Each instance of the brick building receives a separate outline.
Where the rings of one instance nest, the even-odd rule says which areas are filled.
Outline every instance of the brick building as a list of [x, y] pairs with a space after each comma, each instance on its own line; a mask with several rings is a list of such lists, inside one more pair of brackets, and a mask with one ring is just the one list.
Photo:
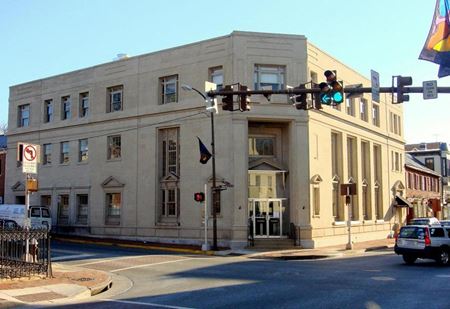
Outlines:
[[441, 192], [440, 187], [441, 178], [440, 174], [424, 166], [410, 154], [406, 154], [405, 162], [406, 182], [406, 197], [412, 207], [408, 208], [408, 211], [406, 220], [407, 222], [413, 218], [420, 217], [436, 217], [440, 219], [442, 218], [441, 199]]

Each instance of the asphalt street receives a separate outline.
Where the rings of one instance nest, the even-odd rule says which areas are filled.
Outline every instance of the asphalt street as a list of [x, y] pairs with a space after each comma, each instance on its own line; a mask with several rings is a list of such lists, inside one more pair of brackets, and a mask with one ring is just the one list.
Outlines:
[[371, 308], [450, 308], [450, 280], [450, 267], [439, 267], [432, 261], [420, 261], [411, 266], [403, 264], [402, 258], [392, 253], [378, 255], [370, 254], [360, 257], [315, 260], [291, 261], [253, 259], [242, 256], [232, 257], [203, 256], [133, 249], [88, 245], [55, 243], [53, 247], [54, 256], [60, 263], [106, 271], [114, 275], [112, 289], [89, 299], [88, 303], [66, 304], [66, 308], [160, 308]]

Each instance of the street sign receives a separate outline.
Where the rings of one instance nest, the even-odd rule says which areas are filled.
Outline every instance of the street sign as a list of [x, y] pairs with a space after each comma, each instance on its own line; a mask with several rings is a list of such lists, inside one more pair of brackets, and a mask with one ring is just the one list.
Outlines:
[[371, 70], [371, 84], [372, 92], [371, 90], [372, 96], [372, 100], [379, 103], [380, 101], [380, 84], [379, 73], [373, 70]]
[[424, 100], [431, 99], [436, 99], [438, 95], [437, 94], [437, 81], [435, 80], [431, 80], [433, 81], [424, 81], [423, 84], [423, 98]]
[[37, 168], [39, 149], [39, 145], [27, 144], [23, 144], [22, 159], [22, 161], [23, 173], [32, 174], [37, 174]]

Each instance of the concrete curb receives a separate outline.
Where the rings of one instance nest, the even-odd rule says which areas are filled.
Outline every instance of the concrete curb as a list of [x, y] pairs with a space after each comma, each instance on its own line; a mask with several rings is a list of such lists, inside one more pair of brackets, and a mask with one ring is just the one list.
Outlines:
[[111, 275], [108, 274], [108, 279], [92, 287], [89, 287], [89, 288], [91, 295], [89, 296], [94, 296], [108, 290], [112, 287], [112, 283], [113, 284]]
[[131, 248], [149, 250], [169, 251], [170, 252], [186, 253], [202, 255], [209, 255], [211, 256], [216, 255], [216, 252], [211, 250], [205, 251], [195, 249], [181, 248], [160, 246], [141, 244], [129, 244], [109, 242], [102, 241], [74, 239], [57, 236], [53, 236], [52, 239], [57, 240], [68, 242], [83, 244], [94, 244], [106, 246], [113, 246], [127, 248]]

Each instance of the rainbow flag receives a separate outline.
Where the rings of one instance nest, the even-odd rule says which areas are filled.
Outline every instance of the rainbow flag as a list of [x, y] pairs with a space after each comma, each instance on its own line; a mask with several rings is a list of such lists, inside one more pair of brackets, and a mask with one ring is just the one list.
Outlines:
[[442, 77], [450, 75], [450, 29], [449, 8], [450, 10], [449, 2], [450, 0], [437, 0], [436, 3], [435, 11], [429, 33], [423, 48], [419, 56], [419, 59], [430, 61], [440, 65], [438, 75], [438, 77]]

